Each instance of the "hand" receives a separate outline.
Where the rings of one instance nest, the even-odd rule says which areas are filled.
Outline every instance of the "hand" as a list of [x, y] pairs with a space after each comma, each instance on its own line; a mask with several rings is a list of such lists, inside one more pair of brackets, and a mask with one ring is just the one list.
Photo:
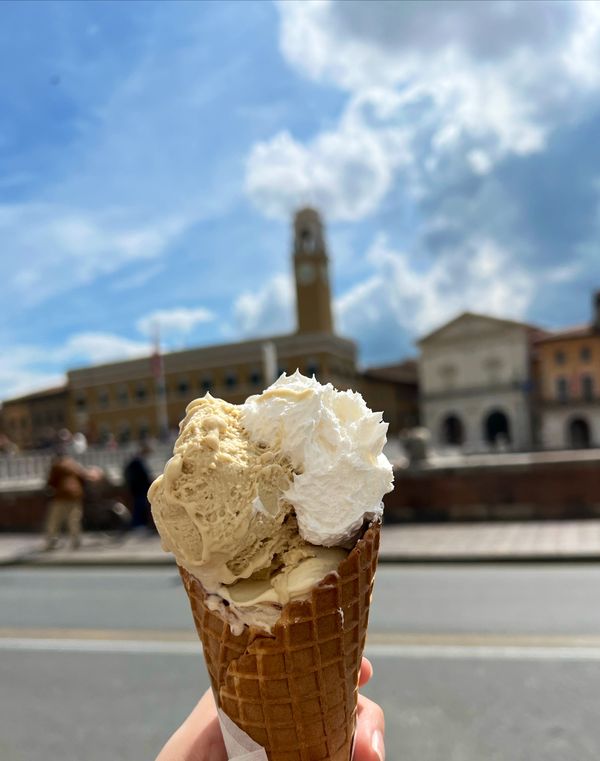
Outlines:
[[104, 471], [99, 467], [95, 466], [91, 466], [91, 467], [87, 469], [86, 475], [89, 480], [95, 482], [102, 480], [104, 476]]
[[[227, 761], [227, 756], [218, 720], [212, 691], [208, 689], [192, 712], [163, 748], [156, 761]], [[385, 755], [383, 739], [384, 727], [384, 717], [382, 709], [375, 703], [359, 694], [354, 756], [352, 761], [384, 761]], [[359, 686], [366, 684], [372, 676], [373, 670], [369, 661], [363, 657], [359, 678]]]

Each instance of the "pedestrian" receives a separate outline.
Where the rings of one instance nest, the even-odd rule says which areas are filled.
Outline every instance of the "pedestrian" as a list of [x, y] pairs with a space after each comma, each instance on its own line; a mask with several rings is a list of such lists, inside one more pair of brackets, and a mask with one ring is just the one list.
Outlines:
[[130, 493], [133, 504], [133, 512], [131, 524], [132, 529], [151, 528], [151, 510], [147, 495], [148, 490], [152, 482], [152, 478], [147, 463], [146, 458], [152, 451], [150, 446], [146, 443], [142, 443], [139, 449], [126, 466], [123, 473], [124, 479]]
[[76, 550], [81, 544], [81, 530], [83, 514], [83, 505], [84, 485], [86, 481], [98, 481], [102, 476], [102, 471], [98, 468], [85, 468], [65, 453], [64, 448], [60, 448], [52, 462], [47, 481], [47, 486], [52, 490], [52, 497], [49, 504], [46, 526], [46, 549], [53, 549], [65, 524], [69, 533], [71, 548]]

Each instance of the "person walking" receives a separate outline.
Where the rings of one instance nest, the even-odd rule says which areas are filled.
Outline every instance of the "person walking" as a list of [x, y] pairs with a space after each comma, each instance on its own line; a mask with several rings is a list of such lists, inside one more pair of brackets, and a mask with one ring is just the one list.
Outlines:
[[83, 505], [84, 485], [86, 481], [96, 481], [102, 477], [102, 471], [98, 468], [92, 468], [86, 469], [63, 451], [59, 451], [52, 462], [47, 481], [47, 485], [52, 491], [46, 524], [46, 549], [53, 549], [56, 545], [58, 537], [66, 523], [72, 549], [77, 549], [81, 543], [81, 532], [83, 513]]
[[133, 512], [131, 526], [131, 530], [147, 528], [151, 528], [151, 517], [150, 504], [147, 497], [148, 490], [152, 482], [152, 478], [145, 458], [153, 451], [148, 444], [142, 444], [139, 450], [127, 464], [124, 470], [124, 480], [129, 490], [133, 504]]

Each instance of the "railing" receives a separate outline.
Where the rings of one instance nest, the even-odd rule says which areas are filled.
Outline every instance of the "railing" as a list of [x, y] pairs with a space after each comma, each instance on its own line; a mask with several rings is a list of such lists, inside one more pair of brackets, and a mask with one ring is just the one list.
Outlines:
[[[53, 456], [51, 453], [32, 453], [20, 455], [0, 455], [0, 492], [15, 489], [35, 489], [44, 487]], [[111, 449], [91, 447], [81, 454], [72, 454], [73, 458], [86, 467], [96, 466], [101, 468], [112, 483], [122, 484], [123, 470], [126, 464], [136, 451], [136, 447], [132, 445]], [[146, 458], [149, 469], [154, 477], [161, 473], [166, 462], [172, 454], [172, 444], [153, 445], [152, 453]], [[392, 463], [403, 459], [402, 448], [397, 440], [390, 440], [386, 446], [385, 451]]]
[[[20, 455], [0, 455], [0, 490], [14, 488], [39, 488], [45, 483], [53, 457], [52, 453], [32, 453]], [[110, 449], [90, 447], [84, 453], [72, 454], [72, 457], [86, 467], [96, 466], [102, 469], [110, 481], [117, 484], [122, 482], [123, 469], [136, 450], [135, 446], [124, 446], [116, 449]], [[167, 460], [172, 455], [172, 444], [167, 444], [154, 445], [151, 454], [147, 457], [148, 467], [153, 475], [157, 475], [162, 471]]]

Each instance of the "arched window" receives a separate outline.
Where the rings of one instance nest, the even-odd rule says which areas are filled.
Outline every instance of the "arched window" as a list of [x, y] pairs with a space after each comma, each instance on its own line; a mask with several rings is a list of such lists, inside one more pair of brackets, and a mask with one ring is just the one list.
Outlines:
[[463, 445], [464, 440], [464, 427], [460, 418], [454, 414], [449, 414], [442, 420], [441, 429], [441, 442], [448, 445], [457, 446]]
[[488, 444], [497, 445], [504, 443], [510, 443], [511, 439], [510, 423], [506, 414], [500, 410], [494, 410], [487, 415], [484, 421], [484, 439]]
[[591, 436], [589, 424], [584, 418], [573, 418], [568, 422], [567, 439], [570, 447], [575, 449], [588, 448], [591, 446]]

